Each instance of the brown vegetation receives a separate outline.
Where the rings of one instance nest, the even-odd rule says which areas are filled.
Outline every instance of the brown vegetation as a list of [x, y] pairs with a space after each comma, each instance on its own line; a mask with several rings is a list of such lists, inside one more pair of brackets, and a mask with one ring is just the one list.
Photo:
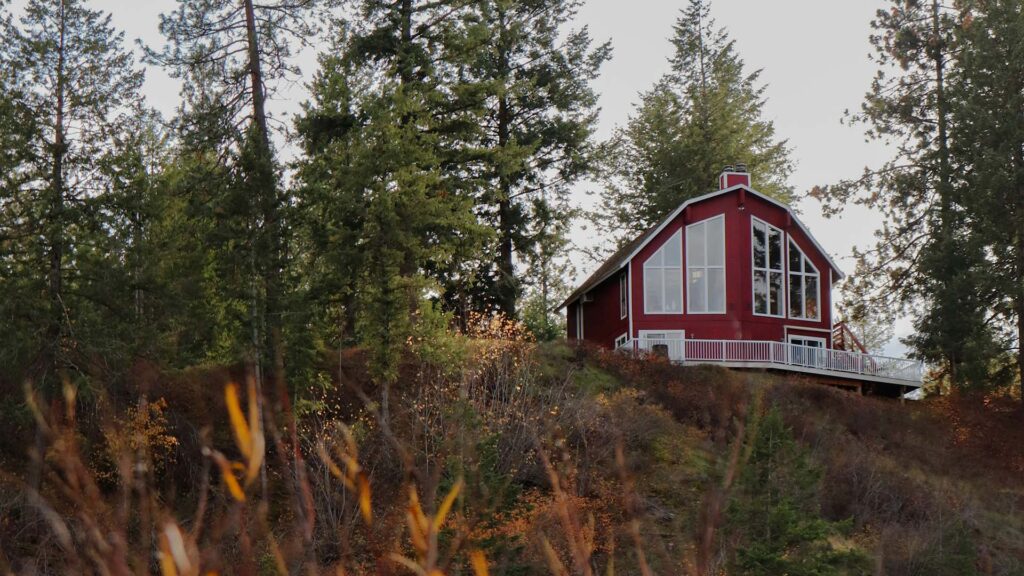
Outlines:
[[[243, 368], [193, 370], [173, 375], [141, 370], [137, 395], [84, 397], [69, 386], [60, 397], [46, 402], [33, 394], [23, 417], [0, 423], [17, 442], [3, 443], [0, 512], [0, 573], [477, 574], [727, 574], [745, 538], [728, 522], [761, 413], [773, 406], [822, 473], [814, 507], [824, 519], [849, 528], [829, 539], [831, 547], [869, 555], [877, 574], [1017, 574], [1024, 562], [1024, 489], [1020, 483], [1024, 450], [1018, 419], [1000, 399], [946, 398], [909, 403], [861, 397], [807, 381], [707, 367], [684, 368], [592, 349], [537, 345], [508, 325], [490, 324], [409, 357], [396, 384], [386, 390], [371, 385], [363, 352], [346, 349], [324, 362], [332, 378], [319, 385], [277, 390], [260, 401]], [[36, 426], [47, 446], [39, 461], [24, 457]], [[30, 481], [33, 465], [43, 470], [38, 488]]]

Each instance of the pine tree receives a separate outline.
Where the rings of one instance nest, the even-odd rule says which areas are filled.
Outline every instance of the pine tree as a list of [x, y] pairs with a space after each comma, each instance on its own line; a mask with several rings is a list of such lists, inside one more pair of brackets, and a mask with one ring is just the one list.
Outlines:
[[1015, 348], [1018, 382], [1024, 383], [1024, 236], [1024, 86], [1024, 58], [1021, 54], [1024, 10], [1019, 2], [997, 0], [989, 2], [967, 2], [958, 30], [962, 48], [959, 70], [960, 89], [952, 114], [953, 153], [970, 169], [965, 170], [965, 192], [960, 198], [966, 214], [964, 220], [983, 247], [985, 259], [978, 265], [985, 283], [993, 289], [981, 292], [990, 311], [1001, 321], [1012, 328], [1011, 345], [1005, 348]]
[[303, 45], [316, 37], [321, 23], [334, 2], [284, 1], [179, 0], [177, 9], [161, 17], [160, 29], [169, 42], [160, 50], [146, 50], [150, 61], [170, 68], [172, 75], [185, 81], [182, 120], [185, 140], [204, 141], [233, 169], [232, 187], [222, 195], [230, 214], [232, 237], [221, 237], [221, 260], [232, 272], [223, 280], [236, 291], [229, 297], [237, 299], [241, 290], [247, 291], [248, 318], [245, 326], [249, 341], [248, 354], [260, 372], [272, 362], [275, 375], [283, 377], [284, 339], [282, 332], [288, 295], [286, 258], [289, 226], [286, 221], [286, 195], [281, 182], [267, 102], [276, 86], [298, 72], [291, 63], [293, 42]]
[[[482, 128], [472, 143], [482, 155], [478, 176], [483, 185], [478, 202], [478, 212], [484, 222], [495, 231], [494, 258], [480, 273], [484, 289], [477, 307], [485, 309], [491, 305], [509, 317], [515, 317], [524, 282], [516, 264], [517, 256], [524, 263], [537, 248], [535, 230], [538, 221], [558, 213], [568, 214], [568, 187], [590, 172], [594, 156], [592, 138], [597, 117], [597, 97], [590, 85], [612, 53], [608, 43], [594, 46], [587, 29], [566, 30], [580, 4], [579, 0], [480, 0], [471, 4], [472, 16], [487, 33], [480, 40], [467, 71], [483, 99], [476, 104], [482, 109]], [[538, 205], [546, 214], [531, 211]], [[543, 194], [544, 202], [534, 203]]]
[[746, 447], [746, 454], [742, 469], [727, 509], [728, 529], [738, 540], [730, 574], [770, 576], [780, 574], [799, 575], [862, 574], [866, 569], [867, 557], [856, 551], [837, 551], [830, 545], [828, 537], [838, 532], [841, 527], [821, 518], [818, 503], [822, 472], [812, 463], [806, 450], [800, 446], [784, 423], [778, 409], [773, 407], [757, 423]]
[[996, 351], [985, 303], [984, 262], [980, 245], [962, 208], [963, 196], [970, 193], [962, 176], [968, 168], [951, 152], [951, 110], [957, 97], [958, 43], [955, 32], [961, 24], [960, 14], [935, 2], [893, 2], [891, 9], [878, 11], [871, 40], [879, 70], [860, 112], [853, 120], [868, 125], [868, 137], [895, 144], [896, 156], [877, 170], [868, 170], [861, 178], [814, 190], [830, 213], [853, 201], [881, 211], [886, 220], [874, 249], [859, 254], [856, 272], [847, 292], [863, 301], [863, 306], [892, 311], [920, 308], [916, 321], [917, 334], [907, 340], [920, 358], [937, 363], [954, 386], [987, 382], [989, 366]]
[[677, 21], [672, 42], [676, 52], [671, 60], [672, 71], [641, 96], [641, 102], [625, 126], [618, 129], [609, 143], [603, 178], [605, 182], [597, 225], [622, 242], [648, 228], [685, 200], [712, 191], [717, 176], [724, 166], [744, 162], [752, 174], [755, 188], [786, 203], [792, 200], [792, 191], [786, 180], [792, 169], [787, 143], [777, 139], [773, 123], [763, 118], [765, 87], [759, 85], [760, 70], [748, 74], [726, 31], [717, 27], [710, 15], [710, 4], [704, 0], [692, 0]]
[[565, 334], [565, 316], [554, 312], [554, 308], [570, 293], [571, 289], [566, 280], [574, 272], [568, 259], [570, 226], [576, 211], [554, 208], [548, 205], [546, 195], [534, 200], [531, 212], [534, 216], [532, 238], [535, 248], [526, 255], [526, 268], [524, 276], [528, 281], [526, 294], [521, 315], [524, 323], [539, 341], [555, 340]]
[[343, 285], [342, 300], [343, 314], [353, 319], [357, 338], [372, 349], [374, 374], [388, 382], [396, 376], [397, 363], [432, 292], [438, 291], [430, 272], [452, 269], [452, 262], [468, 252], [478, 254], [481, 231], [472, 212], [472, 200], [456, 159], [466, 132], [478, 124], [473, 107], [459, 102], [463, 88], [455, 65], [466, 57], [465, 42], [469, 34], [461, 2], [421, 2], [410, 0], [387, 4], [368, 0], [359, 4], [362, 18], [358, 26], [343, 25], [336, 47], [337, 57], [322, 57], [322, 68], [314, 85], [314, 97], [299, 125], [310, 158], [301, 164], [301, 198], [311, 229], [310, 236], [324, 257], [339, 256], [338, 270], [354, 272], [351, 280], [339, 279], [336, 271], [321, 276], [331, 285]]
[[[89, 343], [80, 338], [97, 323], [96, 309], [104, 305], [89, 288], [104, 268], [90, 269], [95, 246], [103, 244], [108, 214], [105, 209], [113, 184], [109, 166], [118, 154], [117, 139], [124, 134], [129, 119], [139, 115], [143, 107], [138, 93], [144, 78], [123, 46], [123, 35], [112, 30], [109, 15], [86, 8], [80, 0], [29, 1], [19, 27], [6, 18], [3, 25], [5, 42], [0, 49], [0, 66], [11, 76], [6, 80], [17, 100], [12, 106], [28, 120], [12, 134], [29, 147], [30, 154], [22, 157], [4, 201], [4, 235], [18, 240], [10, 244], [9, 260], [19, 264], [11, 294], [42, 288], [47, 300], [13, 313], [24, 326], [40, 326], [42, 331], [19, 334], [39, 353], [33, 372], [39, 381], [50, 381], [69, 375], [72, 367], [83, 369]], [[23, 293], [9, 301], [25, 305], [31, 296]]]

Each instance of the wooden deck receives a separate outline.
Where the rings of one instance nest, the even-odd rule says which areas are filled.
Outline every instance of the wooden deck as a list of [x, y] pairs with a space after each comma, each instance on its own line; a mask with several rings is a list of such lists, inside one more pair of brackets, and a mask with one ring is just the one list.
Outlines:
[[675, 339], [638, 338], [626, 342], [618, 348], [629, 353], [661, 355], [681, 364], [713, 364], [731, 368], [772, 370], [797, 373], [849, 382], [849, 387], [863, 390], [866, 384], [870, 388], [901, 393], [922, 387], [923, 363], [916, 360], [890, 357], [771, 341]]

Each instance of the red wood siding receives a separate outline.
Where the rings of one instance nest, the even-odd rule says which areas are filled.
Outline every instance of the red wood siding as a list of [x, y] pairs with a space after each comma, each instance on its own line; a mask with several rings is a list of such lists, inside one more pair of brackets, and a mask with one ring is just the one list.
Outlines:
[[[612, 348], [616, 339], [622, 335], [628, 333], [628, 318], [620, 318], [619, 293], [619, 277], [624, 271], [613, 274], [587, 293], [592, 301], [583, 303], [583, 309], [584, 329], [583, 340]], [[571, 314], [571, 319], [575, 323], [575, 314]], [[574, 303], [568, 307], [573, 308], [578, 305]], [[576, 326], [572, 327], [570, 333], [574, 332]]]
[[[788, 211], [741, 189], [693, 204], [666, 225], [629, 263], [632, 296], [628, 313], [633, 319], [631, 337], [638, 337], [641, 330], [685, 330], [687, 338], [784, 341], [789, 334], [823, 337], [831, 348], [831, 264], [793, 220]], [[719, 215], [725, 217], [726, 309], [725, 314], [687, 314], [685, 226]], [[782, 306], [787, 316], [780, 318], [753, 314], [751, 220], [753, 216], [784, 231], [783, 250], [785, 281]], [[682, 274], [684, 314], [645, 314], [644, 309], [643, 265], [665, 242], [680, 230], [683, 259]], [[588, 292], [591, 302], [584, 303], [584, 339], [611, 348], [616, 338], [630, 329], [628, 319], [620, 319], [618, 272]], [[792, 239], [818, 270], [820, 289], [819, 301], [820, 319], [816, 321], [788, 318], [788, 262], [786, 247], [788, 237]], [[568, 335], [575, 338], [577, 301], [567, 306]]]

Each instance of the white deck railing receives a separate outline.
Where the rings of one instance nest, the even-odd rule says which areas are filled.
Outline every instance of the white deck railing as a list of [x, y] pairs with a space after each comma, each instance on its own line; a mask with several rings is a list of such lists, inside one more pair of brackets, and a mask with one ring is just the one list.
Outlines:
[[680, 363], [714, 363], [737, 366], [766, 367], [804, 371], [814, 371], [840, 373], [846, 375], [862, 375], [874, 379], [892, 380], [920, 387], [923, 373], [923, 363], [916, 360], [880, 356], [842, 350], [835, 350], [774, 341], [676, 339], [670, 338], [639, 338], [628, 341], [619, 348], [638, 353], [656, 354]]

